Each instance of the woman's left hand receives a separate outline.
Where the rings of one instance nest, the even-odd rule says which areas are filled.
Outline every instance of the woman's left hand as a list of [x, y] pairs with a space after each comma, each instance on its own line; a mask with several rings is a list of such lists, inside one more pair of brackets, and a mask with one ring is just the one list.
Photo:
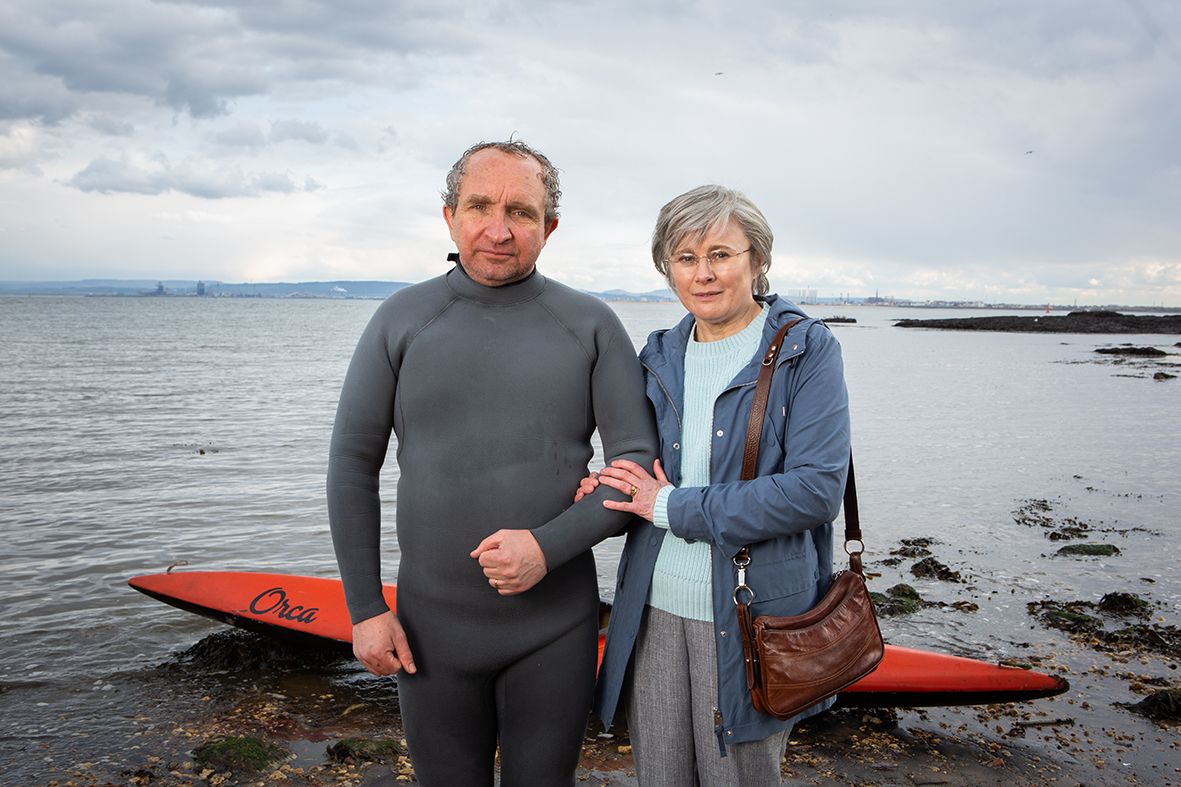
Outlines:
[[654, 463], [654, 476], [649, 474], [641, 465], [629, 460], [617, 460], [599, 472], [599, 481], [630, 496], [632, 500], [628, 502], [621, 502], [610, 500], [603, 501], [603, 506], [612, 510], [625, 511], [635, 514], [649, 521], [653, 521], [653, 509], [657, 494], [662, 487], [672, 485], [664, 474], [659, 458]]

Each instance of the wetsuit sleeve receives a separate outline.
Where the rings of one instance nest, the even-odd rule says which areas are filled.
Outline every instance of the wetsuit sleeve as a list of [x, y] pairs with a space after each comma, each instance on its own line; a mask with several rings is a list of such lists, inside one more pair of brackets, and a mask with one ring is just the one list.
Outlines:
[[[598, 354], [592, 370], [591, 383], [592, 408], [607, 465], [618, 459], [630, 459], [651, 471], [657, 452], [658, 441], [653, 413], [645, 392], [642, 369], [631, 342], [617, 317], [612, 312], [609, 336], [605, 349]], [[548, 571], [554, 569], [608, 537], [622, 533], [632, 519], [633, 514], [605, 509], [601, 502], [606, 499], [626, 501], [629, 497], [605, 485], [600, 487], [548, 522], [532, 530], [545, 556]]]
[[850, 430], [847, 393], [839, 344], [822, 324], [809, 330], [807, 351], [798, 360], [789, 390], [781, 387], [790, 401], [772, 403], [767, 412], [786, 406], [787, 418], [783, 439], [787, 449], [782, 471], [758, 477], [750, 481], [737, 481], [671, 490], [668, 500], [668, 514], [671, 532], [684, 539], [710, 541], [731, 558], [744, 545], [808, 530], [833, 521], [840, 511], [850, 452]]
[[384, 462], [392, 428], [394, 399], [399, 371], [391, 352], [390, 318], [392, 310], [388, 301], [380, 307], [362, 334], [350, 363], [339, 401], [331, 441], [327, 480], [327, 500], [332, 539], [352, 623], [356, 623], [387, 611], [388, 607], [383, 598], [380, 570], [380, 521], [379, 472]]

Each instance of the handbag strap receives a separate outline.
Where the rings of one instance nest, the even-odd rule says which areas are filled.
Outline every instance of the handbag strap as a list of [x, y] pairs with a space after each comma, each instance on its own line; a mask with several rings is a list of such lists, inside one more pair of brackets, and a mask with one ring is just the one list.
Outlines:
[[804, 318], [796, 318], [783, 325], [774, 336], [763, 358], [756, 384], [754, 399], [748, 419], [747, 434], [740, 480], [751, 480], [755, 478], [763, 422], [768, 401], [771, 380], [775, 370], [775, 363], [786, 335], [791, 328], [800, 322]]
[[[767, 407], [771, 382], [776, 366], [776, 361], [788, 331], [804, 318], [797, 318], [784, 324], [774, 336], [763, 359], [756, 384], [754, 396], [749, 417], [740, 480], [753, 480], [756, 476], [756, 468], [765, 414]], [[850, 560], [850, 570], [862, 575], [861, 553], [865, 550], [861, 533], [852, 454], [850, 450], [849, 466], [844, 493], [845, 550]], [[735, 564], [744, 569], [749, 563], [749, 546], [744, 546], [734, 557]], [[860, 547], [855, 550], [850, 550], [851, 542], [857, 542]], [[739, 581], [740, 587], [745, 585], [744, 578]]]

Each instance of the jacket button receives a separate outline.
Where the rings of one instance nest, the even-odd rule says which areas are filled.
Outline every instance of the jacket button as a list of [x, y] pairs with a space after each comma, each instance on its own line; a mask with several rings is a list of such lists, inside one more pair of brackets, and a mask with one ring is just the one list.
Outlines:
[[727, 632], [724, 630], [720, 632], [720, 636], [724, 638], [725, 637], [727, 636]]
[[674, 450], [678, 450], [681, 448], [680, 447], [679, 443], [674, 443], [673, 446], [672, 446]]
[[718, 431], [717, 429], [716, 436], [719, 437], [723, 437], [724, 435], [724, 431], [719, 429]]

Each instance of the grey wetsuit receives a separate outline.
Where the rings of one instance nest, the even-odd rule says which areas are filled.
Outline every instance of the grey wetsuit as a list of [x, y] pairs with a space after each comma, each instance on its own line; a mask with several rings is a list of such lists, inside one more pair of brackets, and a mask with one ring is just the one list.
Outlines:
[[[392, 430], [397, 436], [398, 617], [406, 631], [419, 672], [398, 677], [401, 709], [416, 774], [423, 784], [490, 784], [497, 739], [501, 746], [501, 784], [571, 784], [593, 690], [598, 593], [591, 546], [626, 527], [630, 516], [602, 508], [603, 496], [622, 497], [605, 486], [573, 506], [572, 495], [592, 455], [591, 434], [598, 427], [607, 461], [625, 457], [651, 468], [657, 439], [635, 350], [618, 319], [607, 305], [535, 273], [520, 282], [494, 289], [475, 283], [458, 265], [447, 274], [397, 292], [380, 306], [359, 340], [342, 392], [333, 433], [328, 478], [328, 501], [333, 541], [354, 623], [386, 611], [380, 588], [378, 476]], [[532, 530], [546, 558], [548, 575], [526, 594], [501, 598], [469, 553], [488, 535], [504, 528]]]

